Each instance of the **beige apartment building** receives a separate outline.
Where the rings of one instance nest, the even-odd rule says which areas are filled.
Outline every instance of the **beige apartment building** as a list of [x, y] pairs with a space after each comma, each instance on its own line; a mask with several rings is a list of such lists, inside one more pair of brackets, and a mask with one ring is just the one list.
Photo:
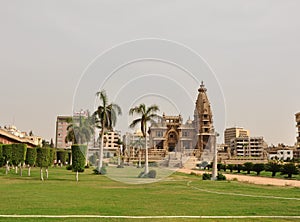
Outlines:
[[229, 146], [231, 142], [231, 139], [234, 139], [240, 137], [249, 137], [250, 135], [250, 131], [245, 129], [241, 127], [233, 127], [225, 129], [224, 134], [224, 140], [225, 144]]
[[267, 148], [267, 146], [265, 142], [264, 141], [263, 137], [239, 137], [231, 140], [230, 146], [231, 152], [232, 152], [234, 156], [241, 157], [245, 157], [266, 158], [265, 148]]
[[66, 144], [65, 139], [66, 138], [68, 131], [67, 133], [67, 128], [69, 124], [69, 120], [72, 119], [72, 116], [57, 116], [56, 127], [56, 132], [55, 147], [59, 148], [70, 149], [72, 143], [68, 142]]

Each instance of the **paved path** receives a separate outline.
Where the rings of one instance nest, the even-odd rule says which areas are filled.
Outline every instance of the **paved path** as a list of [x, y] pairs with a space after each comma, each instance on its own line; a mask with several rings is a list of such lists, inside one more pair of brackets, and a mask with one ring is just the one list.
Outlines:
[[[231, 174], [221, 173], [226, 176], [227, 179], [232, 180], [233, 180], [235, 177], [238, 181], [245, 182], [256, 184], [268, 185], [283, 186], [287, 186], [300, 187], [300, 181], [298, 180], [290, 180], [273, 178], [261, 177], [251, 176], [243, 175]], [[200, 175], [206, 172], [207, 171], [202, 171], [186, 169], [182, 168], [184, 169], [178, 169], [178, 173], [179, 172], [190, 174], [192, 172], [193, 172]]]

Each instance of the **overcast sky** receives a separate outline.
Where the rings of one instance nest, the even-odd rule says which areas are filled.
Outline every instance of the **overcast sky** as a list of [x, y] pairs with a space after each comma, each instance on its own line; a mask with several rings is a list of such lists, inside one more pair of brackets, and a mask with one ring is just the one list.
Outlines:
[[[281, 142], [292, 145], [296, 142], [295, 113], [300, 111], [299, 93], [300, 25], [300, 1], [253, 0], [245, 1], [173, 1], [110, 1], [8, 1], [0, 2], [0, 55], [1, 95], [0, 126], [15, 124], [20, 130], [31, 131], [47, 139], [54, 138], [56, 115], [72, 115], [74, 97], [78, 98], [76, 89], [85, 78], [89, 78], [90, 83], [95, 89], [100, 89], [104, 80], [113, 70], [102, 66], [98, 56], [116, 45], [136, 39], [152, 38], [169, 40], [187, 46], [201, 56], [210, 66], [216, 75], [216, 79], [210, 78], [214, 74], [198, 69], [194, 69], [196, 78], [192, 81], [187, 73], [173, 65], [162, 63], [163, 55], [159, 62], [147, 61], [128, 65], [120, 69], [106, 86], [110, 99], [114, 99], [123, 106], [123, 115], [118, 126], [124, 132], [127, 119], [127, 107], [140, 102], [158, 103], [166, 114], [175, 115], [181, 113], [185, 119], [193, 116], [194, 104], [201, 79], [205, 80], [215, 117], [215, 123], [219, 132], [225, 126], [242, 126], [250, 130], [252, 136], [263, 136], [269, 144]], [[179, 48], [177, 54], [167, 48], [159, 54], [179, 55], [176, 59], [182, 60], [178, 65], [187, 64], [193, 56], [184, 56], [186, 51], [175, 44], [173, 49]], [[110, 60], [114, 67], [122, 65], [115, 51]], [[91, 75], [97, 66], [98, 75], [93, 83]], [[135, 90], [137, 85], [146, 86], [138, 90], [149, 89], [139, 94]], [[135, 47], [142, 55], [144, 47]], [[86, 84], [84, 89], [91, 89]], [[123, 82], [125, 75], [128, 81]], [[221, 87], [216, 89], [218, 82]]]

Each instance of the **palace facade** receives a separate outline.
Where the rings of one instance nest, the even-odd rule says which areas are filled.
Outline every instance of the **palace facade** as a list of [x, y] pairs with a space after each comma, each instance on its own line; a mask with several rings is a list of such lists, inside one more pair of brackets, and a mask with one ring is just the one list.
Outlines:
[[196, 156], [200, 157], [204, 150], [212, 152], [215, 145], [216, 136], [214, 131], [212, 110], [210, 104], [207, 94], [207, 90], [202, 82], [198, 91], [198, 96], [196, 101], [193, 120], [189, 119], [184, 123], [181, 115], [175, 116], [170, 116], [163, 114], [162, 119], [157, 123], [151, 125], [150, 130], [150, 134], [149, 138], [150, 142], [150, 147], [166, 151], [166, 153], [171, 152], [175, 152], [192, 153]]

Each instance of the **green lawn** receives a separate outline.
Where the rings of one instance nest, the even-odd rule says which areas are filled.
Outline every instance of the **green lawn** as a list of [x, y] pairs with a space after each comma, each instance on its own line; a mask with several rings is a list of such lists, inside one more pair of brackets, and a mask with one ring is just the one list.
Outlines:
[[[300, 216], [300, 188], [285, 187], [263, 186], [241, 183], [233, 181], [202, 181], [199, 177], [177, 173], [162, 181], [156, 183], [132, 185], [114, 181], [104, 176], [91, 174], [93, 170], [89, 169], [84, 173], [80, 174], [79, 183], [75, 182], [75, 174], [62, 168], [49, 168], [49, 179], [43, 182], [39, 180], [39, 169], [32, 169], [32, 177], [26, 177], [28, 171], [24, 170], [23, 178], [11, 171], [9, 175], [4, 174], [5, 170], [0, 168], [0, 215], [10, 215], [15, 214], [24, 215], [99, 215], [162, 216], [166, 215], [217, 216]], [[2, 218], [0, 216], [0, 221], [57, 221], [57, 219]], [[237, 220], [207, 219], [206, 221], [273, 221], [275, 219], [243, 219]], [[99, 219], [76, 219], [61, 219], [61, 221], [99, 221]], [[132, 219], [101, 219], [101, 221], [132, 221]], [[268, 198], [264, 196], [282, 197], [283, 199]], [[245, 194], [254, 196], [238, 196], [233, 194]], [[193, 219], [176, 219], [180, 221], [190, 221]], [[145, 221], [145, 219], [134, 219], [134, 221]], [[164, 221], [167, 219], [160, 219], [156, 221]], [[173, 218], [166, 221], [174, 221]], [[147, 219], [148, 222], [154, 219]], [[289, 221], [283, 219], [279, 221]]]

